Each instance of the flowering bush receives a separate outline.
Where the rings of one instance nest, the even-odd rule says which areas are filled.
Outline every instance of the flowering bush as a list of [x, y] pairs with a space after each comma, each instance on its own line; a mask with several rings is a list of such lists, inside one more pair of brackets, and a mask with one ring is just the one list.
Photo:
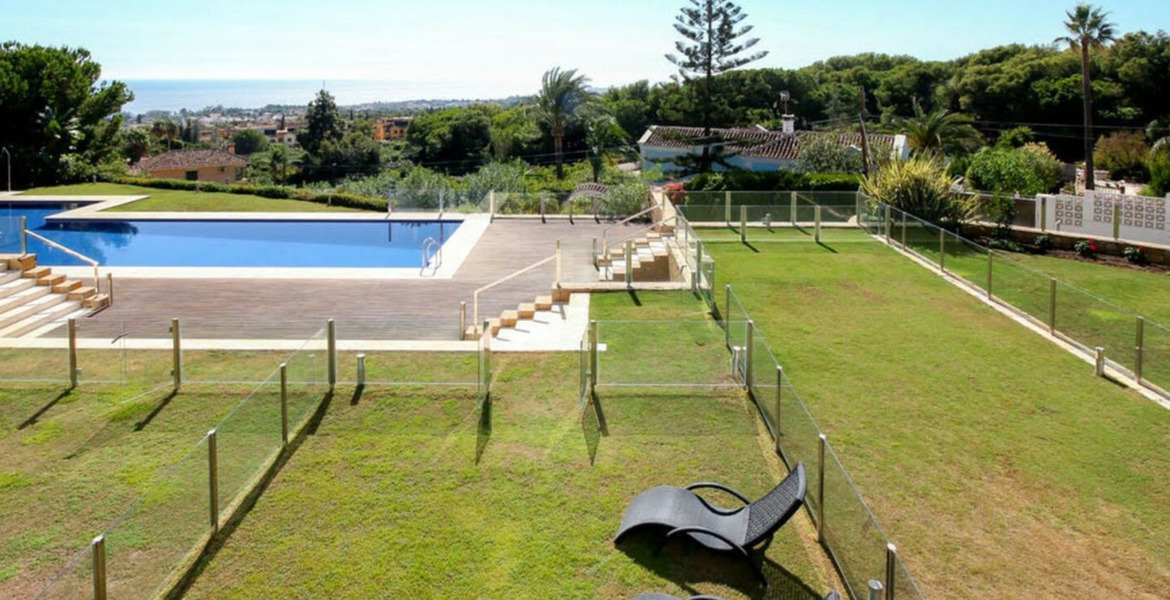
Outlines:
[[664, 193], [673, 204], [678, 205], [680, 200], [686, 193], [683, 182], [672, 182], [663, 186]]
[[1073, 247], [1077, 254], [1086, 258], [1094, 258], [1099, 251], [1099, 249], [1094, 240], [1090, 239], [1076, 241]]
[[1149, 260], [1145, 250], [1141, 247], [1135, 247], [1131, 246], [1124, 249], [1124, 256], [1129, 263], [1137, 265], [1144, 265], [1148, 264]]

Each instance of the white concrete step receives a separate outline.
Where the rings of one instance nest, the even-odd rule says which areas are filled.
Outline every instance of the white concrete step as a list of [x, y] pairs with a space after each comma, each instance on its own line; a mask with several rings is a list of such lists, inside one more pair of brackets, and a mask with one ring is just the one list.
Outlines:
[[[43, 324], [30, 332], [26, 333], [24, 337], [40, 337], [66, 325], [69, 319], [80, 319], [90, 314], [91, 310], [85, 307], [81, 307], [52, 321]], [[80, 306], [82, 302], [75, 302], [76, 305]]]
[[0, 294], [0, 314], [2, 314], [50, 294], [49, 288], [39, 286], [35, 286], [35, 282], [30, 279], [23, 279], [24, 284], [17, 290], [10, 294], [6, 295]]
[[35, 286], [35, 281], [31, 279], [27, 279], [20, 277], [20, 272], [12, 272], [16, 275], [15, 279], [0, 284], [0, 298], [4, 298], [10, 296], [28, 288]]
[[[0, 314], [0, 328], [6, 328], [29, 317], [66, 301], [65, 296], [45, 293], [38, 297]], [[4, 337], [3, 329], [0, 329], [0, 337]]]
[[0, 337], [19, 337], [78, 310], [81, 306], [81, 302], [66, 302], [64, 296], [54, 295], [55, 302], [47, 302], [41, 311], [36, 312], [0, 330]]

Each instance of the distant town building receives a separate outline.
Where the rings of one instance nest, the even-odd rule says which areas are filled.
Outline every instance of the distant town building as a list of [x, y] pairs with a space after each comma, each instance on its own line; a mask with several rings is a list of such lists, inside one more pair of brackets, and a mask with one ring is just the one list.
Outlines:
[[391, 117], [377, 120], [374, 125], [374, 139], [377, 141], [394, 141], [404, 139], [406, 135], [406, 132], [412, 118], [410, 117]]
[[[839, 133], [794, 130], [792, 119], [785, 119], [783, 131], [774, 131], [758, 126], [751, 128], [712, 129], [712, 136], [718, 136], [727, 162], [731, 166], [753, 171], [772, 171], [798, 168], [797, 159], [802, 142], [817, 136], [829, 136], [842, 146], [860, 150], [862, 143], [861, 134], [849, 132]], [[703, 129], [699, 127], [651, 126], [638, 141], [643, 169], [652, 169], [656, 164], [665, 172], [682, 170], [672, 159], [685, 155], [698, 155], [702, 153], [702, 145], [695, 144], [695, 140], [702, 137]], [[905, 135], [868, 134], [869, 152], [874, 156], [890, 156], [904, 160], [910, 155]], [[712, 168], [717, 171], [726, 170], [723, 165], [716, 164]]]
[[167, 179], [183, 179], [191, 181], [203, 181], [221, 183], [230, 183], [242, 181], [247, 161], [231, 151], [219, 150], [177, 150], [156, 156], [144, 158], [134, 167], [134, 171], [154, 178]]

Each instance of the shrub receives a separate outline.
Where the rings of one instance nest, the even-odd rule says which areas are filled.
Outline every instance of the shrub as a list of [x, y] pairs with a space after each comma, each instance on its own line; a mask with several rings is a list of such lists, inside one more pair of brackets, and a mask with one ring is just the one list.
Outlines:
[[870, 196], [871, 202], [883, 202], [925, 220], [935, 223], [958, 223], [965, 217], [965, 208], [952, 191], [952, 186], [955, 182], [947, 176], [938, 160], [932, 157], [920, 156], [904, 161], [893, 161], [871, 175], [862, 182], [863, 191]]
[[1027, 163], [1040, 180], [1043, 186], [1042, 192], [1054, 192], [1059, 189], [1063, 169], [1062, 164], [1044, 143], [1028, 143], [1016, 150], [1023, 154]]
[[1148, 178], [1149, 172], [1146, 162], [1150, 150], [1143, 133], [1136, 131], [1120, 131], [1102, 137], [1097, 141], [1093, 154], [1094, 161], [1097, 168], [1109, 171], [1111, 179], [1139, 179], [1144, 180]]
[[1145, 251], [1142, 247], [1127, 246], [1123, 252], [1124, 257], [1129, 263], [1137, 265], [1145, 265], [1149, 263], [1148, 257]]
[[1099, 250], [1098, 247], [1093, 239], [1083, 239], [1076, 242], [1073, 247], [1074, 251], [1079, 255], [1085, 258], [1095, 258]]
[[647, 205], [650, 190], [648, 185], [636, 179], [632, 179], [617, 185], [610, 186], [601, 198], [599, 210], [602, 215], [613, 217], [624, 217], [636, 214], [644, 209]]
[[1033, 244], [1038, 252], [1045, 253], [1054, 247], [1050, 236], [1046, 234], [1042, 234], [1035, 237], [1033, 241]]
[[854, 148], [843, 146], [838, 142], [836, 134], [806, 135], [800, 144], [797, 156], [797, 162], [801, 171], [807, 173], [859, 174], [862, 170], [862, 159], [860, 151]]
[[1165, 138], [1155, 145], [1149, 154], [1148, 165], [1150, 176], [1148, 185], [1142, 191], [1143, 195], [1154, 197], [1162, 197], [1170, 192], [1170, 143], [1169, 138]]
[[1013, 198], [1000, 194], [994, 194], [986, 205], [986, 216], [996, 225], [994, 236], [997, 240], [1005, 240], [1009, 238], [1012, 226], [1018, 214], [1017, 207]]
[[777, 171], [736, 171], [705, 173], [697, 175], [685, 184], [686, 190], [693, 191], [855, 191], [859, 188], [862, 178], [855, 174], [809, 174], [786, 170]]
[[1031, 195], [1047, 191], [1049, 187], [1037, 171], [1040, 161], [1036, 153], [1012, 148], [985, 148], [972, 157], [966, 175], [968, 187], [991, 192], [1012, 193]]

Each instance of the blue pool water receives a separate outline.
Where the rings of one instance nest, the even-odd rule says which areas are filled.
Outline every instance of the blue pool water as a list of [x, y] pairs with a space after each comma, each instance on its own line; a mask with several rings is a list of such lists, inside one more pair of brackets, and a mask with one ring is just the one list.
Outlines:
[[[64, 207], [0, 202], [0, 253], [20, 252], [19, 228], [20, 216], [26, 217], [29, 230], [96, 260], [104, 266], [239, 267], [321, 267], [420, 268], [422, 243], [430, 236], [441, 244], [449, 240], [460, 222], [448, 221], [439, 222], [233, 221], [97, 221], [77, 220], [64, 223], [46, 223], [45, 217], [62, 211]], [[27, 251], [37, 254], [39, 264], [53, 266], [85, 266], [84, 262], [30, 237]]]

